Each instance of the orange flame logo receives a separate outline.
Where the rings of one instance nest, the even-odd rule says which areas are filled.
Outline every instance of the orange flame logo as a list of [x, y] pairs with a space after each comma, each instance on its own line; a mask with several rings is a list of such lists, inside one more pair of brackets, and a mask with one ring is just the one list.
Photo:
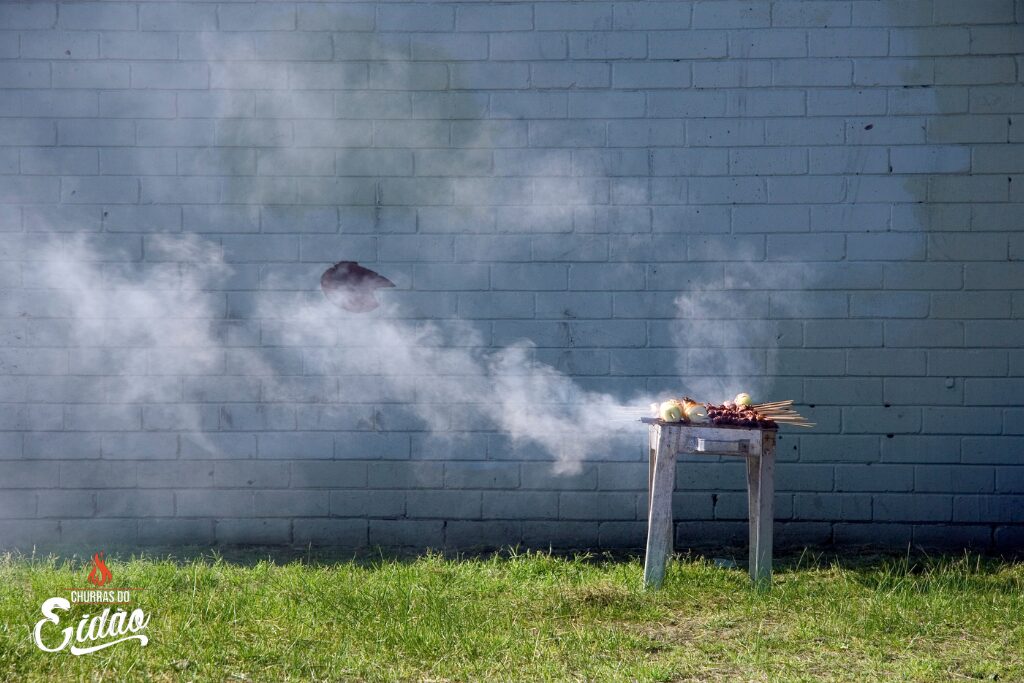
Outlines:
[[98, 587], [102, 587], [112, 579], [112, 574], [103, 561], [104, 552], [100, 552], [93, 555], [93, 566], [87, 580]]

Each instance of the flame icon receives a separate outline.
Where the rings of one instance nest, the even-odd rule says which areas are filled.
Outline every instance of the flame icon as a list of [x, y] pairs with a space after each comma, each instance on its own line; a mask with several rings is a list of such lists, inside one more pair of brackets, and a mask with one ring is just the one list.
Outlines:
[[112, 574], [103, 561], [104, 552], [100, 552], [93, 555], [93, 566], [87, 580], [99, 588], [109, 582], [112, 578]]

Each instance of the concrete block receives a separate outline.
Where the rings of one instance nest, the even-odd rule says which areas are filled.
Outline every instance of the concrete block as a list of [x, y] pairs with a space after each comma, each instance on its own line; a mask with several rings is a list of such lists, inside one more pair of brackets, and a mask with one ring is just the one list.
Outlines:
[[215, 540], [213, 520], [193, 519], [158, 519], [140, 519], [138, 523], [138, 539], [140, 543], [150, 545], [185, 545], [212, 544]]
[[873, 519], [878, 521], [909, 522], [947, 522], [952, 520], [952, 497], [947, 495], [919, 494], [912, 496], [888, 494], [878, 494], [873, 497]]
[[322, 517], [328, 515], [328, 491], [307, 491], [273, 490], [271, 491], [256, 491], [254, 495], [255, 516], [260, 517]]
[[406, 494], [406, 516], [415, 519], [429, 519], [433, 518], [448, 520], [481, 519], [481, 493], [477, 491], [411, 491]]
[[883, 491], [910, 491], [914, 489], [914, 467], [907, 465], [873, 465], [869, 466], [839, 465], [835, 469], [835, 480], [836, 490], [842, 492]]
[[394, 518], [403, 516], [405, 512], [405, 491], [394, 491], [345, 489], [330, 492], [330, 511], [332, 516], [347, 517]]
[[293, 539], [296, 544], [305, 544], [335, 546], [351, 548], [362, 548], [368, 546], [368, 521], [359, 519], [317, 519], [296, 519], [293, 524]]
[[559, 518], [567, 520], [631, 520], [636, 519], [636, 496], [628, 493], [609, 493], [561, 492], [559, 496]]
[[808, 31], [808, 52], [813, 57], [879, 57], [889, 55], [889, 32], [883, 29], [875, 28], [845, 28], [835, 29], [828, 28]]
[[[130, 83], [129, 68], [128, 64], [122, 63], [88, 62], [68, 62], [53, 64], [51, 85], [55, 88], [76, 88], [80, 89], [97, 88], [128, 88]], [[30, 74], [25, 74], [26, 79]]]
[[394, 547], [432, 548], [436, 549], [443, 546], [445, 525], [443, 521], [413, 520], [369, 520], [369, 542], [371, 546]]
[[59, 22], [60, 26], [67, 29], [82, 30], [99, 29], [131, 30], [137, 28], [137, 7], [128, 3], [83, 2], [60, 7]]
[[914, 492], [937, 493], [954, 493], [981, 494], [993, 492], [994, 468], [986, 466], [948, 465], [917, 465], [915, 469]]
[[135, 519], [151, 517], [171, 517], [174, 513], [174, 494], [170, 491], [138, 491], [110, 490], [96, 496], [96, 516], [101, 517], [117, 517]]
[[216, 519], [215, 524], [215, 531], [216, 543], [224, 545], [278, 545], [287, 544], [292, 541], [291, 526], [290, 520], [284, 519]]
[[921, 428], [921, 415], [920, 408], [893, 406], [891, 407], [854, 407], [844, 408], [843, 412], [845, 431], [849, 433], [915, 433]]
[[602, 59], [609, 60], [643, 58], [647, 56], [647, 34], [637, 31], [626, 31], [619, 30], [607, 32], [575, 32], [569, 35], [569, 56], [573, 59]]

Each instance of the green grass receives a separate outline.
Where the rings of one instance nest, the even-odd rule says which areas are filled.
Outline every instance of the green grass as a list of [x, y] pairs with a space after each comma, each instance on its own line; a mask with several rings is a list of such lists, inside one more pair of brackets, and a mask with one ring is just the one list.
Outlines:
[[[408, 561], [230, 561], [214, 557], [185, 560], [139, 558], [110, 560], [115, 585], [144, 588], [134, 603], [151, 614], [149, 647], [130, 642], [82, 657], [40, 652], [30, 639], [43, 599], [86, 584], [82, 560], [0, 558], [0, 680], [551, 680], [872, 681], [1024, 680], [1024, 564], [969, 557], [878, 559], [841, 562], [809, 554], [778, 563], [773, 590], [764, 593], [750, 587], [743, 569], [722, 569], [699, 557], [671, 562], [663, 591], [643, 591], [640, 562], [587, 557], [559, 558], [541, 553], [478, 559], [448, 559], [432, 555]], [[62, 624], [75, 623], [88, 607], [78, 605]]]

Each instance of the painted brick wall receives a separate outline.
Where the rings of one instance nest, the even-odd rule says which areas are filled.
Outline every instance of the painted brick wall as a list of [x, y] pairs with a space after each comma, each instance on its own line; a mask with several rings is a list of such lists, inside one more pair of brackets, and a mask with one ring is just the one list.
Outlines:
[[[526, 337], [538, 344], [536, 354], [592, 389], [626, 395], [639, 389], [676, 392], [739, 374], [763, 395], [795, 398], [818, 424], [814, 432], [782, 435], [777, 532], [787, 542], [1019, 545], [1024, 541], [1024, 5], [1020, 0], [696, 1], [690, 2], [0, 2], [0, 509], [0, 542], [7, 547], [57, 543], [305, 543], [466, 548], [482, 543], [607, 547], [639, 546], [644, 536], [644, 431], [615, 455], [585, 461], [576, 473], [554, 475], [544, 456], [512, 447], [503, 435], [467, 426], [455, 442], [428, 434], [381, 399], [335, 406], [339, 374], [306, 349], [280, 353], [294, 391], [271, 395], [227, 362], [223, 377], [183, 378], [179, 393], [111, 411], [118, 395], [85, 389], [144, 371], [61, 344], [63, 310], [39, 286], [33, 254], [86, 233], [111, 269], [145, 267], [159, 234], [197, 233], [220, 248], [236, 273], [217, 293], [223, 316], [252, 345], [275, 346], [273, 326], [253, 313], [253, 297], [269, 288], [312, 291], [325, 264], [344, 257], [371, 263], [394, 279], [412, 316], [470, 321], [496, 348]], [[676, 496], [679, 544], [746, 541], [744, 479], [736, 464], [702, 461], [680, 467]], [[185, 403], [201, 413], [211, 451], [175, 421], [175, 410]]]

